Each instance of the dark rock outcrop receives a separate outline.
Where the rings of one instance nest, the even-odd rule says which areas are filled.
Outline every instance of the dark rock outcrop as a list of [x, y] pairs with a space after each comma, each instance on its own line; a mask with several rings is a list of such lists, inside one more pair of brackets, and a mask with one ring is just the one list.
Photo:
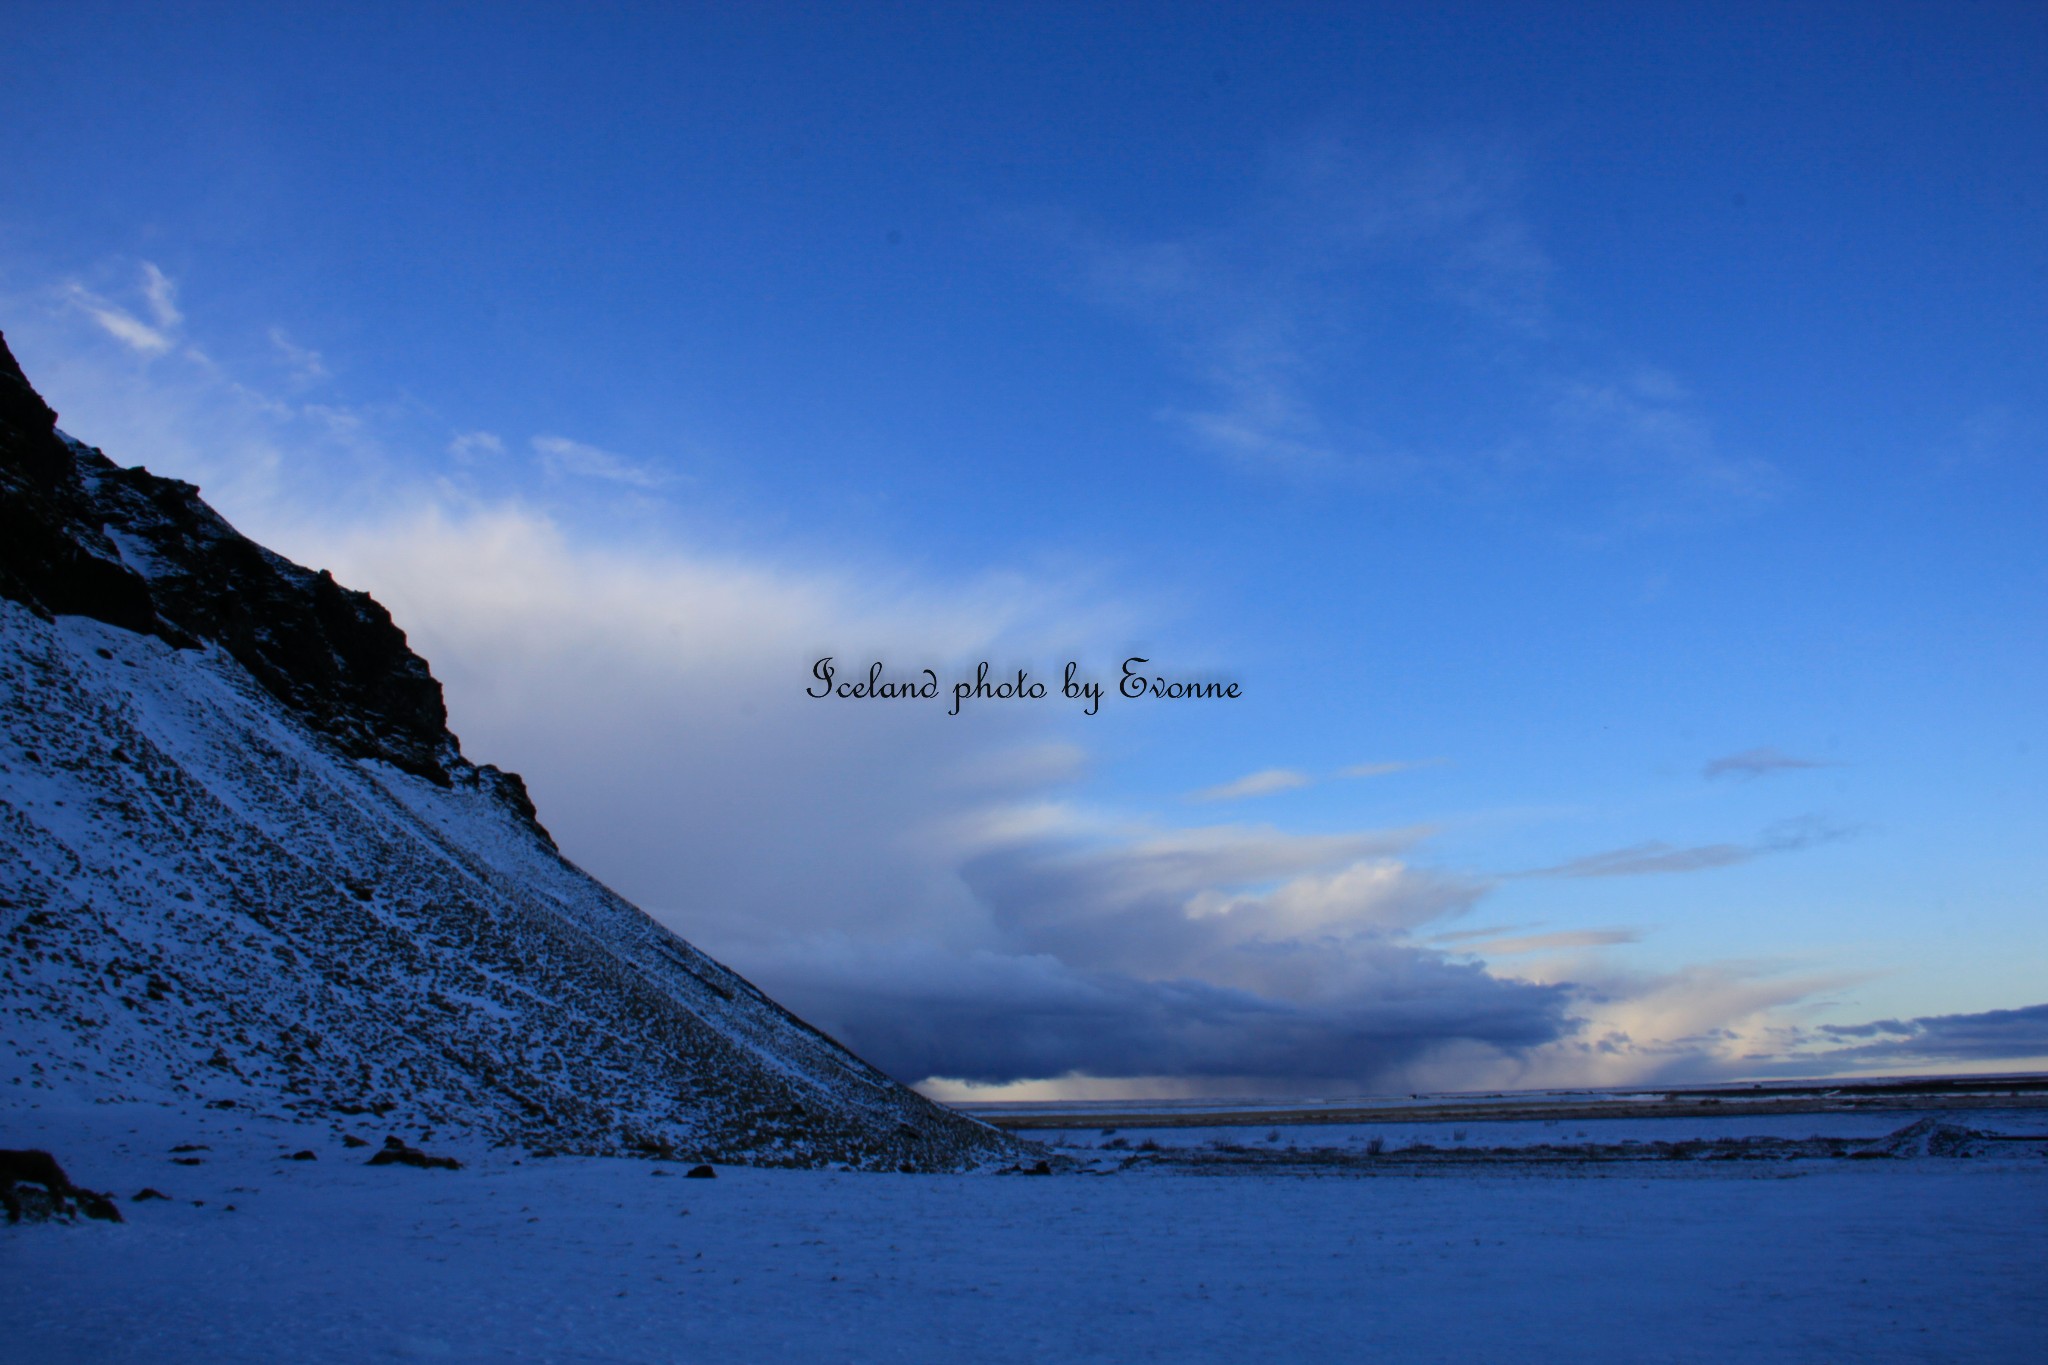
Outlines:
[[467, 763], [449, 729], [441, 687], [384, 608], [367, 594], [344, 588], [327, 571], [310, 572], [244, 537], [201, 500], [195, 485], [116, 465], [98, 450], [69, 440], [55, 429], [57, 416], [33, 389], [0, 336], [0, 592], [45, 616], [82, 615], [189, 647], [205, 641], [225, 649], [272, 694], [352, 757], [380, 759], [444, 786], [460, 779], [484, 786], [547, 838], [519, 777]]
[[72, 450], [55, 429], [56, 415], [29, 384], [0, 336], [0, 595], [24, 602], [43, 615], [68, 614], [87, 615], [134, 631], [156, 633], [178, 642], [184, 637], [157, 614], [149, 584], [125, 564], [101, 525]]
[[443, 1169], [456, 1170], [461, 1168], [460, 1160], [450, 1157], [429, 1155], [395, 1137], [388, 1138], [383, 1147], [368, 1160], [369, 1166], [403, 1165], [426, 1169]]
[[[70, 1217], [75, 1209], [90, 1218], [115, 1223], [125, 1222], [111, 1197], [75, 1185], [48, 1151], [30, 1150], [0, 1150], [0, 1208], [4, 1208], [9, 1222], [45, 1220], [52, 1217]], [[26, 1185], [41, 1186], [40, 1190], [28, 1190]]]

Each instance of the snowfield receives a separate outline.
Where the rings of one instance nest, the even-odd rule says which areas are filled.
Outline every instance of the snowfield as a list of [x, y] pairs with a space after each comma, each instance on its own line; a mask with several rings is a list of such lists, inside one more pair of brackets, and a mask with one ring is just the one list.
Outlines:
[[[364, 1165], [384, 1133], [363, 1120], [367, 1148], [345, 1148], [326, 1126], [140, 1103], [75, 1105], [40, 1100], [0, 1114], [7, 1143], [54, 1149], [79, 1183], [116, 1193], [129, 1222], [0, 1226], [0, 1359], [10, 1362], [713, 1361], [2037, 1361], [2048, 1357], [2048, 1167], [2032, 1144], [2013, 1158], [1639, 1164], [1362, 1175], [1191, 1175], [1164, 1168], [1105, 1175], [933, 1175], [721, 1168], [715, 1180], [687, 1180], [679, 1163], [596, 1157], [546, 1157], [402, 1133], [428, 1151], [461, 1157], [459, 1172]], [[145, 1185], [173, 1198], [133, 1203]]]

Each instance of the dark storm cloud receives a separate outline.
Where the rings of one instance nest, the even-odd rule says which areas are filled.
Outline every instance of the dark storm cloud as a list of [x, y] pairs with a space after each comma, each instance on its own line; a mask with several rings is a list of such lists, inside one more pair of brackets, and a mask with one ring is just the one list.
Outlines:
[[1830, 1060], [1883, 1061], [2016, 1061], [2048, 1057], [2048, 1003], [2033, 1006], [1976, 1013], [1920, 1017], [1907, 1020], [1886, 1020], [1851, 1026], [1823, 1025], [1816, 1031], [1836, 1041], [1865, 1040], [1827, 1054]]
[[1364, 1086], [1397, 1084], [1404, 1069], [1453, 1047], [1514, 1054], [1558, 1040], [1572, 1029], [1567, 988], [1505, 980], [1404, 938], [1408, 928], [1465, 909], [1485, 885], [1410, 867], [1390, 855], [1419, 838], [1415, 831], [1315, 837], [1228, 827], [1175, 831], [1084, 846], [1057, 840], [1027, 841], [969, 859], [960, 875], [989, 914], [1001, 947], [966, 949], [811, 938], [745, 964], [799, 1012], [896, 1076], [995, 1084], [1070, 1075]]
[[1368, 1087], [1397, 1080], [1403, 1070], [1449, 1045], [1474, 1045], [1514, 1053], [1555, 1041], [1571, 1029], [1565, 988], [1497, 980], [1483, 971], [1413, 947], [1385, 943], [1353, 960], [1358, 990], [1339, 998], [1292, 1001], [1198, 979], [1146, 980], [1121, 973], [1077, 970], [1051, 957], [893, 948], [859, 950], [846, 959], [816, 952], [777, 964], [783, 991], [800, 1012], [893, 1075], [911, 1081], [934, 1077], [993, 1084], [1070, 1075], [1322, 1082]]

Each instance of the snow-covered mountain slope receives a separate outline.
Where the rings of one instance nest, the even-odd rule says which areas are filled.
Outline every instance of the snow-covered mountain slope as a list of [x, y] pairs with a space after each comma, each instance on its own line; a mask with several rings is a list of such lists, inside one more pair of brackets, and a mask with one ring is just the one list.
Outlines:
[[1016, 1141], [913, 1094], [791, 1015], [559, 856], [515, 776], [468, 762], [446, 727], [439, 686], [382, 608], [241, 538], [185, 485], [124, 469], [62, 436], [0, 342], [0, 1104], [33, 1097], [146, 1098], [454, 1130], [579, 1152], [657, 1151], [730, 1162], [934, 1169], [1015, 1156]]

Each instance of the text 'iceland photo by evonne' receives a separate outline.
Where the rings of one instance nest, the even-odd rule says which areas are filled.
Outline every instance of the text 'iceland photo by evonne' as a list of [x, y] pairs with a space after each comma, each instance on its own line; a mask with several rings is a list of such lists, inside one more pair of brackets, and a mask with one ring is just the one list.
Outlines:
[[2048, 10], [2037, 4], [1251, 4], [256, 5], [24, 0], [0, 60], [0, 958], [0, 1362], [722, 1361], [2025, 1361], [2048, 1350]]

